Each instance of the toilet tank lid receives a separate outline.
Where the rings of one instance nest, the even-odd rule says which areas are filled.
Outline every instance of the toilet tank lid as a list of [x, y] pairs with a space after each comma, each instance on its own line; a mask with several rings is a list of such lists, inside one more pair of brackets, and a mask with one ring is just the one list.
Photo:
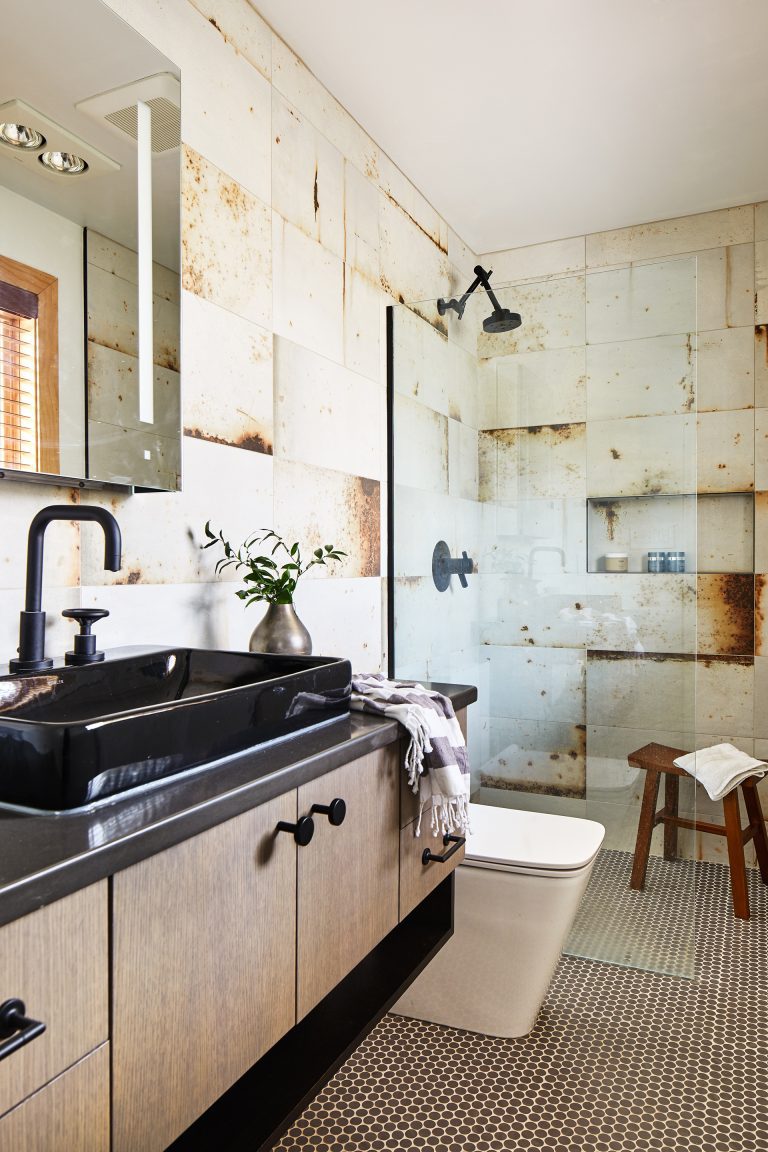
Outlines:
[[477, 804], [469, 804], [471, 832], [467, 839], [465, 858], [494, 864], [552, 870], [575, 870], [586, 866], [596, 855], [605, 834], [603, 826], [595, 821], [579, 818]]

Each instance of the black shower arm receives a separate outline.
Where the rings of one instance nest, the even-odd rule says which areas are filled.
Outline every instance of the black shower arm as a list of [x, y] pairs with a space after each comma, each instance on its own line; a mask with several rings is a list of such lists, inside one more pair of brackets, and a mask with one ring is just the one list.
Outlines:
[[[454, 298], [449, 301], [438, 301], [438, 309], [442, 314], [449, 309], [455, 310], [461, 319], [468, 300], [478, 286], [482, 284], [490, 298], [496, 311], [500, 311], [500, 305], [489, 283], [492, 270], [487, 271], [479, 265], [474, 268], [476, 278], [458, 301]], [[442, 302], [442, 310], [439, 308]]]

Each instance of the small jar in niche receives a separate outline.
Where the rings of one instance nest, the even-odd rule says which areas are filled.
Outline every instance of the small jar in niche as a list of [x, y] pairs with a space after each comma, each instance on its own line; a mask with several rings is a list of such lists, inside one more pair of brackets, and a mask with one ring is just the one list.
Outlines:
[[616, 573], [628, 571], [628, 553], [606, 553], [604, 556], [604, 571], [609, 572]]
[[666, 555], [665, 570], [668, 572], [685, 573], [685, 551], [668, 551]]
[[650, 573], [659, 573], [665, 571], [665, 552], [657, 550], [653, 550], [647, 552], [647, 571]]

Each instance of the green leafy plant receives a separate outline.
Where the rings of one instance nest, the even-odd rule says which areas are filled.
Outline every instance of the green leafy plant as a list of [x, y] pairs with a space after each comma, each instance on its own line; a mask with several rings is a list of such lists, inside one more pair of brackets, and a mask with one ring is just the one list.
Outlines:
[[[236, 549], [224, 538], [222, 531], [214, 532], [207, 521], [204, 529], [208, 542], [202, 546], [204, 550], [219, 545], [225, 553], [216, 563], [215, 569], [217, 574], [229, 567], [247, 570], [244, 579], [245, 586], [234, 594], [248, 605], [262, 601], [272, 604], [292, 604], [294, 592], [299, 578], [315, 565], [325, 566], [329, 561], [340, 561], [347, 554], [331, 544], [315, 549], [310, 560], [304, 563], [298, 541], [288, 545], [279, 534], [270, 529], [249, 537]], [[272, 541], [271, 554], [256, 553], [256, 547]], [[286, 558], [280, 562], [274, 558], [279, 553], [284, 553]]]

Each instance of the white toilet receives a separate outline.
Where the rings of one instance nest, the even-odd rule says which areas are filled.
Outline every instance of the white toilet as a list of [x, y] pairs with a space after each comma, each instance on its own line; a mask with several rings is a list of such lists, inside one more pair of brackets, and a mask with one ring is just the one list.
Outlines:
[[590, 820], [482, 805], [470, 804], [471, 833], [468, 837], [464, 862], [457, 868], [454, 935], [392, 1008], [396, 1013], [484, 1034], [508, 1038], [526, 1035], [533, 1027], [588, 882], [605, 831], [602, 825]]

